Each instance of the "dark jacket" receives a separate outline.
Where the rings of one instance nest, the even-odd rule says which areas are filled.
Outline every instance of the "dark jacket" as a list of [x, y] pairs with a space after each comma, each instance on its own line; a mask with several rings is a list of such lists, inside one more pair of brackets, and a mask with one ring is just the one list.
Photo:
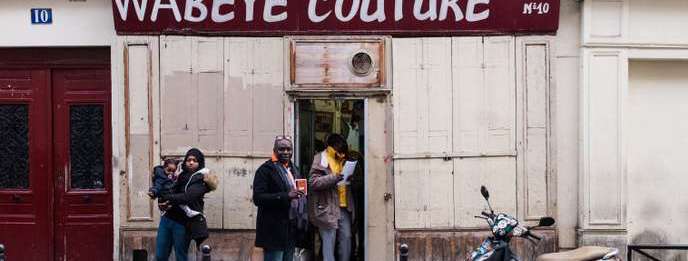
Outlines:
[[[256, 223], [256, 235], [255, 246], [271, 250], [281, 250], [295, 246], [297, 240], [299, 235], [295, 224], [291, 222], [289, 216], [291, 204], [288, 193], [291, 189], [283, 180], [276, 164], [281, 164], [268, 160], [259, 167], [256, 172], [253, 183], [253, 202], [258, 207]], [[299, 173], [290, 161], [290, 170], [296, 180], [301, 178]]]
[[160, 196], [170, 194], [173, 192], [174, 182], [171, 178], [167, 176], [163, 166], [160, 165], [153, 168], [153, 175], [152, 179], [153, 185], [149, 190], [153, 195], [154, 198], [162, 197]]
[[[210, 191], [210, 190], [203, 180], [203, 174], [194, 175], [192, 180], [191, 177], [195, 172], [187, 169], [185, 164], [186, 163], [182, 163], [182, 172], [178, 177], [173, 189], [173, 193], [168, 195], [163, 195], [161, 198], [162, 201], [169, 201], [173, 206], [170, 210], [165, 213], [165, 216], [180, 224], [185, 225], [190, 220], [186, 217], [185, 212], [177, 205], [187, 205], [193, 210], [198, 211], [203, 213], [204, 207], [204, 202], [203, 198], [204, 194]], [[199, 150], [195, 149], [191, 149], [187, 153], [184, 159], [185, 162], [190, 155], [192, 155], [196, 157], [199, 163], [198, 171], [205, 167], [204, 155]]]

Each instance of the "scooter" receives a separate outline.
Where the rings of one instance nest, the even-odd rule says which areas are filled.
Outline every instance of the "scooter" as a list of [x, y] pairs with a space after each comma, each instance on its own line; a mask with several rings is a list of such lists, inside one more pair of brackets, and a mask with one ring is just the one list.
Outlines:
[[[521, 260], [510, 248], [509, 244], [512, 238], [517, 237], [525, 238], [536, 245], [543, 238], [531, 232], [533, 228], [552, 226], [556, 221], [550, 217], [542, 217], [536, 226], [525, 226], [512, 216], [504, 213], [495, 213], [490, 204], [489, 199], [489, 193], [485, 186], [481, 186], [481, 194], [486, 201], [490, 212], [482, 211], [480, 216], [474, 216], [477, 218], [483, 219], [487, 222], [493, 235], [483, 241], [480, 246], [466, 257], [466, 261], [517, 261]], [[536, 261], [583, 261], [610, 260], [620, 261], [619, 253], [618, 249], [604, 247], [586, 246], [574, 250], [556, 253], [551, 253], [538, 256]]]

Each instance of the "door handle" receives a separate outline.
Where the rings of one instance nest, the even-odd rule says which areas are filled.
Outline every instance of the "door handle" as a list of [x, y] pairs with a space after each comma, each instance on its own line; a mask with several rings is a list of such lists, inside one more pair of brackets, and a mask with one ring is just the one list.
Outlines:
[[15, 203], [18, 203], [22, 201], [22, 197], [21, 196], [17, 194], [13, 194], [12, 197], [12, 198]]
[[88, 203], [89, 203], [93, 200], [92, 199], [91, 195], [85, 195], [82, 197], [83, 201], [83, 202]]

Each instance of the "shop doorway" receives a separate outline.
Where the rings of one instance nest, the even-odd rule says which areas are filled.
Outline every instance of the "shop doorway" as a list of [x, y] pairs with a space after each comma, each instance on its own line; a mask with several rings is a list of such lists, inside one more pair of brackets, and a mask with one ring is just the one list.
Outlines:
[[[365, 180], [365, 165], [363, 160], [365, 156], [365, 133], [364, 128], [365, 102], [361, 99], [347, 99], [343, 100], [325, 99], [298, 99], [296, 105], [296, 159], [302, 176], [308, 177], [314, 156], [326, 148], [325, 143], [327, 136], [331, 134], [340, 134], [346, 139], [349, 146], [351, 160], [357, 160], [357, 167], [351, 182], [351, 190], [354, 198], [355, 212], [353, 218], [354, 222], [351, 228], [352, 232], [352, 260], [365, 260], [365, 242], [366, 234], [365, 193], [366, 189]], [[322, 260], [319, 237], [316, 231], [310, 238], [310, 244], [314, 250], [315, 260]]]
[[0, 243], [5, 245], [7, 260], [112, 260], [113, 246], [111, 155], [111, 124], [109, 48], [62, 48], [58, 49], [42, 48], [20, 48], [16, 49], [0, 49], [0, 152]]

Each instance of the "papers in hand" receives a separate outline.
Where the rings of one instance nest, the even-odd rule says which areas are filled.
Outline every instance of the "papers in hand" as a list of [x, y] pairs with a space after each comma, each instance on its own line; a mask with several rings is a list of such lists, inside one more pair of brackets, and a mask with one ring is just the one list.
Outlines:
[[353, 175], [357, 162], [358, 161], [346, 161], [344, 165], [343, 169], [341, 173], [343, 176], [343, 180], [341, 181], [342, 183], [347, 185], [351, 182], [348, 181], [348, 178], [352, 175]]

